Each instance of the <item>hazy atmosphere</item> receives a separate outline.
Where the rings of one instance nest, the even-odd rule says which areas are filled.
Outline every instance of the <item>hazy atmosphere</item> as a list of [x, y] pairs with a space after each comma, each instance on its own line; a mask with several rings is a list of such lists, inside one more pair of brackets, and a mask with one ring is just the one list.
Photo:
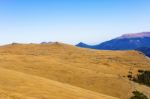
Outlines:
[[150, 1], [148, 0], [0, 0], [0, 44], [4, 44], [13, 42], [17, 42], [26, 43], [33, 42], [37, 43], [45, 41], [57, 41], [66, 43], [71, 44], [76, 44], [80, 42], [84, 42], [88, 44], [97, 44], [101, 42], [121, 35], [127, 33], [132, 33], [150, 31]]

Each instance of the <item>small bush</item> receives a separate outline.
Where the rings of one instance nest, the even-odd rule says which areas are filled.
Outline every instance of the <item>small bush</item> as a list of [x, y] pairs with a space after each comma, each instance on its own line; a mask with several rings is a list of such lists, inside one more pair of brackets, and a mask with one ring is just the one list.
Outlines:
[[133, 95], [130, 99], [148, 99], [148, 97], [142, 93], [138, 91], [133, 91], [133, 93], [132, 91]]
[[141, 71], [139, 75], [138, 73], [136, 77], [132, 77], [134, 78], [132, 80], [138, 83], [146, 85], [150, 87], [150, 71], [142, 71], [142, 73]]
[[132, 75], [130, 74], [127, 76], [129, 79], [130, 81], [132, 79]]
[[143, 70], [138, 70], [139, 73], [143, 73], [145, 71]]

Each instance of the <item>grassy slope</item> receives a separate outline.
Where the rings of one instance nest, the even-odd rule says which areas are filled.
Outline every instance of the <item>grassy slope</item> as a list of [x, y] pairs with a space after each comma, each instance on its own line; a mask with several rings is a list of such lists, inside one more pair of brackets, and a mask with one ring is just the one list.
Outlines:
[[130, 69], [133, 73], [136, 73], [139, 68], [146, 69], [150, 69], [150, 60], [145, 58], [143, 55], [135, 51], [100, 51], [87, 49], [83, 49], [68, 45], [57, 43], [53, 43], [55, 44], [50, 44], [38, 45], [34, 44], [26, 45], [19, 45], [21, 44], [13, 45], [9, 45], [0, 47], [0, 67], [3, 68], [16, 71], [25, 73], [25, 74], [38, 76], [49, 80], [53, 80], [79, 87], [89, 90], [97, 92], [124, 99], [128, 98], [131, 94], [132, 90], [134, 90], [133, 86], [149, 95], [150, 93], [150, 92], [149, 88], [136, 84], [131, 84], [126, 77], [122, 76], [127, 76]]
[[72, 86], [55, 81], [54, 81], [36, 76], [26, 74], [18, 72], [12, 70], [8, 70], [0, 68], [0, 98], [3, 99], [9, 98], [12, 99], [49, 99], [91, 99], [89, 98], [96, 99], [117, 99], [115, 98], [90, 91], [80, 88]]

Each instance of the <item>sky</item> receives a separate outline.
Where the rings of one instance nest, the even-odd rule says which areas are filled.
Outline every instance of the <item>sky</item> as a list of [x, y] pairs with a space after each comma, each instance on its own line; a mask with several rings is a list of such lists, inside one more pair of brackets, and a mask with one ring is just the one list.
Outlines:
[[130, 33], [145, 32], [150, 31], [150, 0], [0, 0], [0, 44], [6, 44], [14, 42], [23, 43], [36, 43], [53, 41], [54, 42], [56, 41], [71, 44], [76, 44], [82, 42], [93, 45], [98, 44], [104, 41], [106, 41], [126, 33]]

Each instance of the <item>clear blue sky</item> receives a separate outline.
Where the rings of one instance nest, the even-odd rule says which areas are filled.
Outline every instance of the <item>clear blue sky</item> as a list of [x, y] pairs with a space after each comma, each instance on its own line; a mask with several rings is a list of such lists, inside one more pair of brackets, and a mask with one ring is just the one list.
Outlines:
[[57, 41], [71, 44], [75, 44], [79, 42], [84, 42], [90, 44], [97, 44], [103, 41], [108, 40], [117, 36], [119, 36], [125, 33], [132, 33], [137, 32], [150, 31], [150, 0], [0, 0], [0, 44], [4, 44], [14, 42], [20, 42], [25, 43], [32, 42], [53, 41]]

